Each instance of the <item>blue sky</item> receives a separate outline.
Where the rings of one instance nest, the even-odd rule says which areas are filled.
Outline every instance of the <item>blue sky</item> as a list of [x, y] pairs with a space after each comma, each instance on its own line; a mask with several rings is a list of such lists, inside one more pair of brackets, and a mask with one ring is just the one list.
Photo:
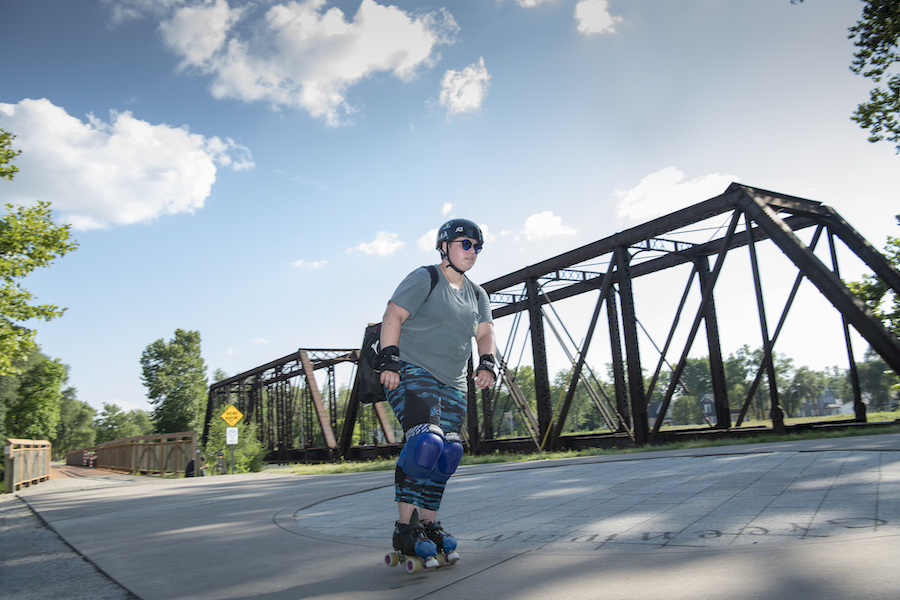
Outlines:
[[[67, 363], [79, 398], [98, 408], [105, 402], [148, 409], [138, 363], [144, 347], [158, 338], [171, 339], [176, 328], [200, 330], [207, 367], [235, 374], [303, 348], [349, 348], [358, 345], [366, 322], [379, 321], [385, 301], [402, 276], [416, 266], [437, 261], [433, 233], [448, 216], [471, 218], [484, 226], [488, 240], [471, 277], [482, 282], [720, 193], [733, 181], [820, 201], [832, 206], [879, 249], [896, 230], [898, 160], [891, 144], [872, 144], [849, 117], [872, 85], [847, 69], [854, 51], [846, 29], [859, 19], [862, 4], [854, 0], [813, 0], [794, 6], [787, 0], [486, 0], [434, 2], [235, 0], [34, 0], [0, 3], [0, 54], [5, 57], [0, 89], [0, 127], [17, 135], [19, 175], [0, 185], [0, 201], [26, 204], [39, 199], [52, 201], [58, 220], [71, 223], [80, 248], [24, 283], [40, 300], [69, 308], [63, 319], [36, 325], [43, 351]], [[816, 369], [843, 362], [834, 340], [814, 338], [817, 313], [811, 309], [806, 340], [777, 349]], [[760, 341], [739, 331], [727, 340], [725, 352]]]

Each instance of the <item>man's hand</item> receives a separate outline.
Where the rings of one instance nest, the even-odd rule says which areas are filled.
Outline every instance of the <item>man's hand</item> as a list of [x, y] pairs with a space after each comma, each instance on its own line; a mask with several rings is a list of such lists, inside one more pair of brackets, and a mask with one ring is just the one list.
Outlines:
[[473, 375], [477, 389], [485, 389], [493, 385], [497, 378], [497, 368], [493, 354], [485, 354], [480, 356], [480, 362]]
[[374, 368], [376, 372], [380, 374], [380, 381], [388, 390], [392, 391], [399, 386], [401, 364], [400, 366], [399, 348], [396, 346], [389, 346], [381, 349], [375, 361]]

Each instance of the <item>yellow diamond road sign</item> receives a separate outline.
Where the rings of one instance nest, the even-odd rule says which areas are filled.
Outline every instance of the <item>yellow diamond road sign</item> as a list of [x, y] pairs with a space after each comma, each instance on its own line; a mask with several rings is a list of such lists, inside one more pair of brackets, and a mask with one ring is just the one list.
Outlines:
[[231, 405], [221, 416], [228, 424], [228, 425], [232, 427], [244, 416], [235, 406]]

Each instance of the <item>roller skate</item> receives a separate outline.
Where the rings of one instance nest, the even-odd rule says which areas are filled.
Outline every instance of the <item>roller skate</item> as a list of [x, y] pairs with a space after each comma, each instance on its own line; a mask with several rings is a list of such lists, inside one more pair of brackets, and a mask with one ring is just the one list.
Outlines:
[[426, 536], [436, 545], [438, 553], [438, 562], [442, 557], [445, 563], [451, 565], [458, 561], [460, 557], [456, 551], [457, 545], [457, 540], [442, 529], [440, 522], [425, 522], [423, 525]]
[[437, 545], [427, 537], [418, 516], [418, 511], [414, 510], [409, 524], [402, 524], [396, 521], [393, 536], [393, 543], [394, 551], [387, 554], [384, 559], [387, 566], [396, 566], [402, 562], [409, 573], [415, 573], [423, 570], [432, 570], [442, 565], [437, 556]]

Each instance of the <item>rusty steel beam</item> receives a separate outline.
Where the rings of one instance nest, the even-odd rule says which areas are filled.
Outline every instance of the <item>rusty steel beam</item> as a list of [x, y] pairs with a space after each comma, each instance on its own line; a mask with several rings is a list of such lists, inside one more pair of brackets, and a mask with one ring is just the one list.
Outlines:
[[622, 324], [625, 346], [628, 389], [631, 408], [633, 430], [636, 444], [642, 445], [646, 443], [649, 429], [647, 404], [643, 382], [643, 372], [641, 366], [637, 327], [637, 319], [629, 263], [631, 257], [627, 249], [620, 247], [616, 250], [617, 260], [617, 265], [616, 269], [620, 283], [619, 295], [622, 311]]
[[[699, 257], [718, 255], [722, 250], [722, 237], [708, 242], [692, 246], [689, 252], [685, 251], [674, 252], [633, 265], [631, 271], [634, 279], [685, 264], [691, 263]], [[594, 276], [582, 280], [572, 279], [578, 283], [545, 291], [538, 300], [541, 305], [577, 296], [583, 293], [597, 289], [603, 285], [602, 276]], [[499, 291], [490, 293], [493, 306], [492, 312], [493, 318], [497, 319], [527, 310], [525, 295]], [[784, 218], [785, 223], [795, 232], [816, 225], [817, 222], [806, 216]], [[748, 232], [736, 232], [732, 238], [727, 250], [743, 247], [748, 243]], [[754, 239], [760, 241], [768, 238], [767, 234], [756, 227], [753, 231]], [[612, 277], [617, 277], [613, 272]]]
[[615, 394], [615, 407], [620, 419], [619, 431], [628, 431], [633, 440], [635, 435], [632, 425], [631, 414], [628, 408], [627, 387], [625, 371], [625, 365], [622, 355], [622, 343], [616, 297], [611, 294], [606, 303], [613, 376], [613, 382]]
[[647, 238], [660, 237], [673, 230], [696, 223], [731, 210], [735, 202], [742, 192], [732, 186], [726, 192], [719, 196], [698, 204], [616, 234], [487, 282], [481, 285], [489, 294], [526, 283], [527, 279], [536, 279], [550, 272], [567, 268], [612, 252], [617, 246], [629, 246]]
[[[866, 422], [866, 407], [863, 401], [857, 367], [853, 351], [849, 328], [849, 322], [846, 316], [842, 315], [842, 324], [849, 365], [849, 372], [854, 398], [854, 406], [855, 420], [859, 422]], [[840, 273], [836, 249], [834, 242], [834, 235], [829, 228], [828, 237], [829, 249], [833, 270], [836, 276], [840, 278]]]
[[553, 414], [545, 339], [545, 335], [543, 323], [543, 315], [538, 301], [539, 291], [536, 278], [530, 278], [525, 282], [527, 287], [528, 301], [535, 389], [539, 430], [542, 449], [549, 435]]
[[[772, 343], [768, 329], [768, 323], [762, 289], [760, 272], [757, 257], [756, 246], [751, 234], [751, 239], [748, 245], [760, 326], [763, 344], [763, 364], [766, 370], [770, 394], [770, 416], [773, 422], [773, 429], [782, 436], [785, 432], [784, 425], [784, 415], [780, 404], [773, 358]], [[750, 216], [745, 213], [748, 225]]]
[[[900, 372], [900, 341], [889, 332], [868, 306], [848, 289], [836, 274], [825, 266], [819, 259], [775, 214], [761, 199], [745, 194], [738, 202], [747, 213], [769, 236], [772, 241], [803, 271], [806, 276], [885, 361], [896, 372]], [[887, 272], [885, 268], [880, 268], [881, 272]], [[887, 262], [882, 255], [881, 262]], [[869, 257], [874, 263], [875, 257]]]
[[300, 350], [299, 353], [304, 372], [306, 379], [307, 386], [310, 392], [322, 434], [323, 434], [327, 448], [337, 449], [337, 442], [332, 429], [328, 413], [324, 404], [315, 379], [313, 366], [306, 350]]
[[[730, 408], [728, 399], [724, 363], [721, 347], [717, 313], [716, 311], [714, 295], [711, 295], [703, 317], [707, 336], [707, 343], [709, 351], [709, 363], [712, 389], [714, 398], [717, 419], [715, 429], [728, 429], [731, 425]], [[698, 260], [698, 273], [701, 287], [709, 283], [710, 273], [708, 258], [704, 257]]]

